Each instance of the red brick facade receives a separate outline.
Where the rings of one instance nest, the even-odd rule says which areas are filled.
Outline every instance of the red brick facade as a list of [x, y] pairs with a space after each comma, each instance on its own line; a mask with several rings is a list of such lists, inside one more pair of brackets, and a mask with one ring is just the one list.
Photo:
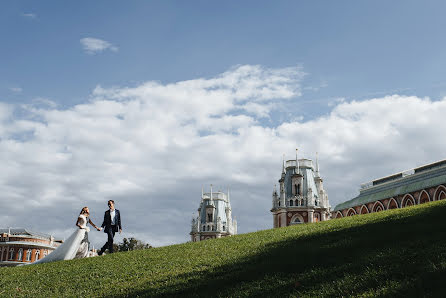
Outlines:
[[46, 237], [31, 235], [14, 235], [7, 233], [2, 233], [0, 236], [0, 266], [14, 266], [23, 263], [30, 263], [35, 261], [41, 259], [56, 249], [61, 243], [61, 241], [56, 241], [50, 236]]

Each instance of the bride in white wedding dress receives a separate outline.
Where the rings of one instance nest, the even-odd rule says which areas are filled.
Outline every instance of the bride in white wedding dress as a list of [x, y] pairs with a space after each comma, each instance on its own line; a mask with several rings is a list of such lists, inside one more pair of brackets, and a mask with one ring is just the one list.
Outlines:
[[89, 211], [88, 207], [83, 207], [75, 225], [79, 228], [62, 244], [55, 250], [49, 254], [45, 257], [30, 264], [38, 264], [57, 261], [64, 260], [68, 260], [80, 258], [84, 258], [88, 256], [89, 248], [88, 233], [90, 229], [87, 227], [87, 223], [89, 223], [100, 232], [103, 228], [98, 228], [91, 220], [89, 217]]

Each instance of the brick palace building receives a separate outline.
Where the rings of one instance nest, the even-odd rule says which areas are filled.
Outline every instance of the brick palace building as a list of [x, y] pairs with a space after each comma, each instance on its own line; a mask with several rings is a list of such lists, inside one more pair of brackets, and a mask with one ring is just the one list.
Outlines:
[[332, 213], [332, 218], [337, 218], [380, 211], [389, 209], [402, 208], [409, 206], [421, 204], [433, 201], [441, 200], [446, 198], [446, 160], [442, 160], [413, 169], [377, 179], [361, 185], [360, 193], [357, 197], [336, 206]]
[[16, 266], [20, 264], [29, 263], [41, 259], [56, 249], [63, 241], [61, 240], [55, 240], [53, 236], [28, 230], [21, 228], [12, 228], [4, 229], [0, 229], [0, 266]]

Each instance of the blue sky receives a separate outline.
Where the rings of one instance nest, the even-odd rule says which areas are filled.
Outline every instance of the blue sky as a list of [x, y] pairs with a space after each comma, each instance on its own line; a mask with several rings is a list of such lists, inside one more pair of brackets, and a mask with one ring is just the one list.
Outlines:
[[[325, 101], [331, 98], [341, 97], [362, 99], [377, 94], [400, 93], [438, 98], [443, 95], [445, 71], [445, 38], [443, 33], [446, 23], [443, 14], [446, 3], [439, 1], [371, 1], [367, 2], [347, 1], [273, 1], [214, 2], [210, 1], [135, 1], [130, 3], [114, 1], [77, 2], [39, 1], [9, 1], [1, 4], [0, 19], [0, 30], [2, 38], [0, 80], [0, 97], [4, 102], [28, 101], [34, 97], [44, 97], [65, 105], [71, 105], [85, 101], [92, 89], [98, 84], [109, 86], [133, 85], [149, 80], [161, 81], [165, 83], [215, 75], [234, 65], [243, 64], [259, 64], [271, 67], [302, 65], [308, 74], [304, 82], [305, 87], [324, 87], [315, 92], [306, 92], [303, 99]], [[99, 55], [85, 55], [78, 41], [85, 37], [93, 37], [107, 41], [119, 47], [119, 52], [105, 52]], [[23, 89], [22, 95], [11, 94], [11, 89], [17, 86]], [[325, 104], [314, 108], [325, 111]], [[309, 117], [318, 113], [306, 111]], [[22, 14], [35, 14], [34, 18]], [[305, 109], [313, 110], [308, 104]]]
[[[126, 236], [135, 236], [157, 246], [188, 241], [189, 223], [198, 205], [202, 184], [232, 189], [231, 200], [241, 233], [272, 227], [271, 192], [280, 175], [282, 154], [292, 157], [297, 146], [302, 157], [312, 158], [319, 151], [321, 172], [332, 207], [357, 195], [360, 183], [444, 158], [446, 142], [442, 137], [446, 125], [442, 121], [446, 108], [446, 70], [445, 3], [441, 1], [102, 1], [5, 1], [0, 4], [0, 158], [4, 170], [0, 174], [0, 204], [7, 206], [0, 223], [9, 226], [32, 227], [49, 209], [54, 215], [36, 229], [63, 237], [72, 227], [71, 217], [85, 204], [96, 211], [95, 220], [99, 221], [107, 199], [115, 199], [125, 218]], [[31, 206], [32, 211], [8, 203], [18, 200]], [[98, 234], [91, 239], [97, 245], [103, 240]]]

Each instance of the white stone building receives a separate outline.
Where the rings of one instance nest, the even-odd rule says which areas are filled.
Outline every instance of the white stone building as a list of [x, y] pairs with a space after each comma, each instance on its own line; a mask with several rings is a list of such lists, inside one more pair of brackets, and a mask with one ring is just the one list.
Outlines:
[[327, 195], [323, 187], [323, 181], [320, 176], [318, 164], [316, 159], [316, 169], [314, 169], [312, 160], [308, 159], [297, 159], [297, 156], [295, 160], [289, 160], [283, 163], [282, 173], [279, 182], [280, 188], [278, 193], [275, 186], [272, 197], [272, 204], [273, 224], [274, 228], [304, 223], [322, 221], [330, 219], [330, 207]]
[[195, 242], [215, 238], [219, 238], [237, 234], [237, 223], [235, 219], [232, 219], [232, 211], [230, 201], [229, 192], [226, 194], [220, 191], [216, 192], [213, 192], [211, 184], [210, 192], [206, 193], [202, 192], [200, 207], [198, 209], [198, 216], [192, 220], [192, 226], [190, 234], [191, 236], [191, 241]]

